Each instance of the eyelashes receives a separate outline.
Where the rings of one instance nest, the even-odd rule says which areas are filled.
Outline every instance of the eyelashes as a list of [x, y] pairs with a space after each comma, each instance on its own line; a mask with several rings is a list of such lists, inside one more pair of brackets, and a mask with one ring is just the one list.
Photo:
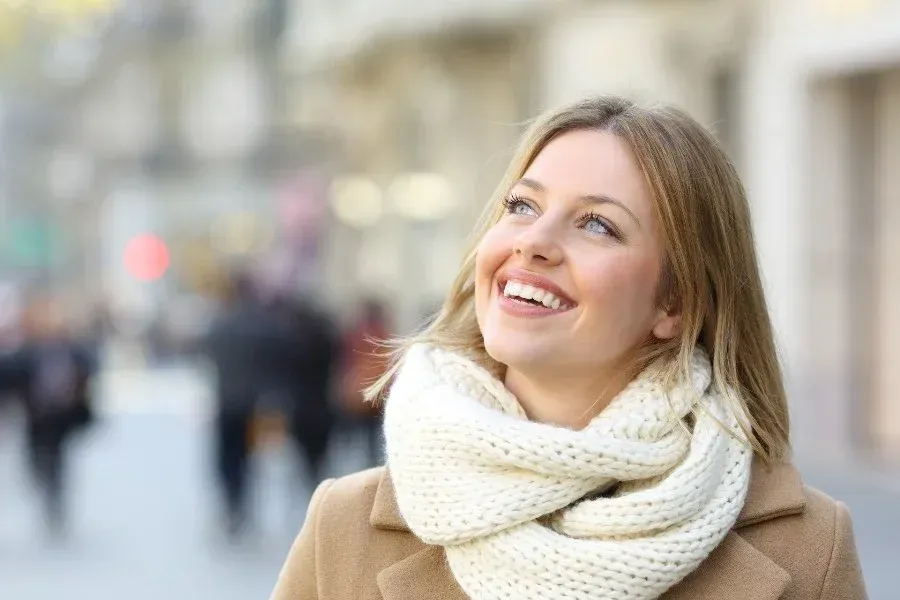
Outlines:
[[[606, 218], [594, 212], [589, 212], [580, 216], [576, 222], [578, 227], [595, 236], [606, 236], [623, 242], [624, 238], [616, 227]], [[522, 197], [515, 194], [511, 194], [502, 199], [506, 214], [517, 216], [538, 216], [537, 211], [530, 202]], [[590, 223], [596, 223], [599, 227], [590, 227]]]
[[512, 214], [524, 214], [516, 211], [521, 207], [526, 207], [533, 211], [534, 209], [521, 197], [515, 194], [511, 194], [505, 198], [504, 197], [503, 203], [507, 213]]
[[[589, 232], [601, 235], [608, 235], [613, 237], [616, 239], [622, 239], [618, 232], [608, 220], [594, 212], [591, 212], [584, 215], [579, 221], [580, 226]], [[592, 223], [597, 223], [602, 229], [602, 231], [588, 226]]]

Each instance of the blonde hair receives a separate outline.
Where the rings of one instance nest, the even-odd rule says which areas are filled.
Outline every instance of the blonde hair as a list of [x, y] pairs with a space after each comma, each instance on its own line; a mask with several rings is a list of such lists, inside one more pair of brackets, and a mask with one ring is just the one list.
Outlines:
[[389, 343], [393, 366], [365, 392], [368, 400], [375, 401], [385, 394], [409, 345], [424, 342], [462, 353], [499, 376], [504, 369], [488, 355], [476, 320], [474, 275], [477, 247], [483, 236], [503, 215], [502, 200], [548, 142], [569, 131], [598, 130], [613, 133], [628, 145], [653, 195], [656, 217], [663, 233], [665, 253], [658, 291], [659, 306], [677, 309], [681, 315], [681, 334], [670, 340], [655, 340], [648, 344], [643, 360], [663, 363], [668, 381], [689, 376], [691, 357], [699, 344], [711, 357], [714, 386], [727, 396], [755, 452], [767, 462], [785, 461], [789, 454], [789, 419], [785, 391], [756, 256], [748, 200], [735, 167], [712, 135], [682, 110], [663, 105], [643, 106], [621, 97], [605, 96], [590, 98], [540, 116], [524, 135], [512, 161], [481, 218], [457, 276], [437, 318], [421, 332]]

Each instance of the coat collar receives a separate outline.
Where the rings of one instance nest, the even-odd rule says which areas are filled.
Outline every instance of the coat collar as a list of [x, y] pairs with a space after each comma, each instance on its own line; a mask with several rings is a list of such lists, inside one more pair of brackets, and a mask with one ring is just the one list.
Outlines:
[[[788, 573], [739, 535], [740, 528], [789, 515], [801, 513], [806, 506], [799, 472], [789, 463], [766, 467], [760, 460], [755, 460], [752, 469], [750, 488], [745, 504], [732, 531], [708, 558], [704, 565], [664, 595], [664, 600], [687, 600], [695, 598], [718, 598], [722, 600], [775, 600], [781, 597], [791, 580]], [[376, 579], [385, 600], [469, 600], [459, 587], [448, 566], [442, 547], [423, 545], [422, 549], [381, 571]], [[394, 488], [388, 470], [383, 470], [370, 515], [370, 524], [377, 529], [410, 532], [398, 509]], [[752, 582], [752, 588], [737, 589], [735, 581]]]

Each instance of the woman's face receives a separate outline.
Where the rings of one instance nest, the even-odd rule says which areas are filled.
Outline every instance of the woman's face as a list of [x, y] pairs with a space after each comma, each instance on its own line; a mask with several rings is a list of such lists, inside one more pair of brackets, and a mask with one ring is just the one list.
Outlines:
[[508, 194], [505, 215], [491, 228], [479, 245], [476, 262], [476, 313], [487, 350], [494, 359], [521, 373], [546, 373], [589, 378], [619, 364], [652, 337], [669, 338], [676, 334], [678, 319], [656, 305], [663, 253], [662, 242], [648, 187], [626, 144], [612, 133], [590, 130], [569, 132], [548, 143]]

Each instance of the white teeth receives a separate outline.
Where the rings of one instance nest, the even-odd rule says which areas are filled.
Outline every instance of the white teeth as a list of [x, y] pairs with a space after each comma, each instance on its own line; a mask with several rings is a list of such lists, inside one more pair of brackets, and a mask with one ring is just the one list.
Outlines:
[[562, 307], [565, 308], [561, 300], [552, 293], [546, 290], [514, 281], [508, 281], [503, 292], [505, 296], [537, 301], [545, 306], [554, 310], [558, 310]]

